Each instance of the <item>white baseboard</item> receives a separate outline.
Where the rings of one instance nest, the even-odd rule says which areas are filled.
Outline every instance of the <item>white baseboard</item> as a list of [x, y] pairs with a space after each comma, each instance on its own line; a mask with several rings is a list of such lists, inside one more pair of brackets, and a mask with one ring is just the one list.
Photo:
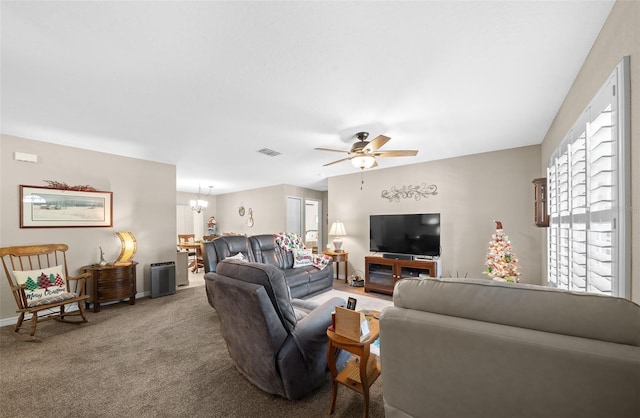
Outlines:
[[[8, 325], [14, 326], [18, 319], [18, 315], [13, 317], [0, 319], [0, 326], [10, 326]], [[45, 316], [54, 312], [59, 312], [59, 308], [53, 308], [48, 310], [40, 312], [40, 316]], [[72, 312], [78, 310], [78, 306], [74, 303], [73, 305], [64, 305], [68, 307], [65, 310], [68, 312]], [[32, 314], [26, 314], [24, 320], [23, 324], [31, 319]]]
[[[0, 319], [0, 327], [9, 326], [14, 326], [18, 319], [18, 315], [12, 317]], [[147, 291], [136, 294], [136, 299], [146, 297], [151, 295], [151, 291]], [[69, 306], [65, 309], [69, 312], [72, 312], [78, 310], [78, 306], [74, 304]], [[25, 322], [31, 319], [32, 314], [26, 314], [24, 320]], [[47, 311], [49, 313], [54, 312], [58, 312], [59, 308], [55, 308]], [[114, 303], [120, 303], [117, 301], [104, 304], [102, 306]], [[91, 309], [86, 309], [85, 312], [91, 312]], [[46, 315], [46, 313], [42, 311], [42, 316]]]

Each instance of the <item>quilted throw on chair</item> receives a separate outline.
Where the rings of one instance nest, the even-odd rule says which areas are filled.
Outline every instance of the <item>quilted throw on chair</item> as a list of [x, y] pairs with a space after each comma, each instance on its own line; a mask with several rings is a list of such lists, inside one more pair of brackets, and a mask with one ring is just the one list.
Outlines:
[[[281, 232], [274, 234], [277, 243], [283, 250], [291, 252], [299, 252], [299, 250], [307, 250], [301, 237], [294, 233]], [[315, 267], [321, 270], [325, 268], [332, 260], [332, 258], [323, 254], [310, 254], [311, 258], [311, 264]], [[308, 250], [309, 254], [312, 250]]]

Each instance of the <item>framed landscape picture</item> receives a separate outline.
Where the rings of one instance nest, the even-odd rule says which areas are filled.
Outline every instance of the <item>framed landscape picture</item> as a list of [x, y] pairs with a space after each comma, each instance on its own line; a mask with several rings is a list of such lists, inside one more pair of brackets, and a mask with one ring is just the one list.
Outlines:
[[112, 192], [92, 191], [82, 191], [20, 185], [20, 228], [93, 227], [112, 227]]

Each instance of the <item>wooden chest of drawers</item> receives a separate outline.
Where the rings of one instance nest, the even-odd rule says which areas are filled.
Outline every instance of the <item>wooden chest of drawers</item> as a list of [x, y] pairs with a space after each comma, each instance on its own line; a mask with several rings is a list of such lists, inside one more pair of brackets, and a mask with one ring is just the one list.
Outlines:
[[90, 300], [86, 304], [93, 303], [93, 312], [99, 312], [101, 303], [124, 300], [128, 299], [130, 305], [135, 305], [136, 285], [136, 270], [137, 262], [133, 262], [129, 265], [111, 265], [103, 266], [93, 265], [83, 267], [84, 272], [89, 272], [92, 276], [87, 282], [87, 292], [90, 296]]

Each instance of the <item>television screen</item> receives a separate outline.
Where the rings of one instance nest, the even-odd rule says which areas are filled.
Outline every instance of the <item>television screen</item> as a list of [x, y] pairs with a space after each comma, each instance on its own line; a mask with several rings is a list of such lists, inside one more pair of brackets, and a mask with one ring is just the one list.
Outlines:
[[440, 256], [440, 213], [435, 214], [403, 214], [381, 215], [370, 215], [370, 251], [398, 254], [436, 256]]

